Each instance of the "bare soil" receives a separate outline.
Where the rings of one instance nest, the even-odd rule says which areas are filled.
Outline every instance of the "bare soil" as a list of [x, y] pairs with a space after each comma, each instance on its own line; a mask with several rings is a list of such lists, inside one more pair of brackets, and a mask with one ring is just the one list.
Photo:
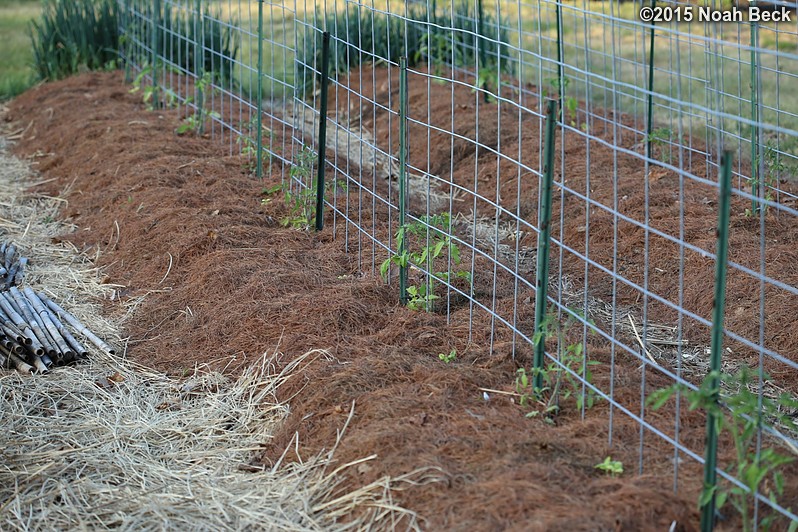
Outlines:
[[[325, 348], [330, 354], [294, 377], [284, 390], [293, 412], [274, 440], [265, 443], [257, 462], [274, 463], [289, 445], [288, 459], [296, 460], [332, 446], [354, 402], [355, 414], [335, 458], [341, 463], [377, 453], [379, 459], [341, 477], [346, 487], [424, 467], [439, 468], [445, 480], [396, 493], [402, 504], [420, 513], [431, 530], [667, 530], [675, 520], [678, 530], [695, 530], [702, 470], [688, 458], [678, 469], [679, 492], [673, 493], [673, 448], [649, 433], [642, 441], [644, 474], [638, 475], [640, 425], [616, 409], [609, 442], [608, 406], [601, 402], [583, 417], [571, 403], [552, 423], [530, 418], [509, 396], [492, 393], [487, 402], [479, 388], [512, 391], [515, 369], [529, 363], [530, 352], [522, 348], [511, 358], [511, 335], [503, 331], [491, 339], [488, 316], [477, 310], [469, 332], [467, 307], [455, 309], [450, 320], [438, 313], [415, 312], [398, 305], [395, 286], [387, 286], [376, 275], [360, 275], [356, 254], [345, 253], [357, 235], [304, 232], [279, 225], [287, 210], [281, 200], [262, 204], [263, 190], [280, 182], [279, 170], [260, 182], [245, 169], [246, 161], [217, 139], [174, 135], [181, 116], [174, 110], [146, 111], [139, 96], [129, 94], [120, 73], [91, 73], [34, 88], [13, 101], [8, 119], [24, 130], [16, 152], [34, 159], [49, 182], [40, 186], [49, 193], [61, 193], [68, 203], [62, 213], [81, 228], [64, 238], [98, 260], [110, 283], [121, 285], [108, 312], [136, 308], [127, 324], [129, 357], [176, 376], [201, 363], [236, 373], [264, 351], [280, 350], [286, 362], [312, 348]], [[595, 384], [605, 390], [613, 377], [616, 401], [639, 413], [641, 379], [653, 390], [669, 383], [656, 372], [641, 371], [636, 359], [618, 357], [613, 372], [596, 371]], [[684, 203], [692, 242], [711, 250], [715, 224], [711, 188], [685, 184]], [[780, 218], [773, 223], [774, 255], [768, 259], [783, 282], [798, 286], [795, 221]], [[672, 232], [679, 212], [673, 194], [678, 178], [665, 174], [650, 186], [651, 221]], [[711, 260], [693, 257], [685, 290], [685, 305], [705, 314], [711, 306], [705, 291], [711, 284]], [[650, 287], [667, 293], [678, 287], [672, 250], [665, 243], [650, 246]], [[590, 258], [612, 268], [612, 217], [598, 211], [591, 216]], [[427, 101], [433, 101], [435, 121], [451, 120], [451, 94], [429, 95], [427, 84], [411, 79], [411, 115], [427, 118]], [[798, 334], [790, 324], [794, 300], [768, 310], [767, 330], [781, 340], [779, 352], [794, 354]], [[479, 140], [518, 154], [518, 126], [499, 125], [496, 111], [480, 119]], [[640, 219], [642, 170], [621, 159], [622, 212]], [[620, 226], [618, 249], [629, 265], [625, 277], [642, 276], [641, 229]], [[732, 231], [732, 259], [748, 265], [752, 259], [737, 247], [758, 252], [757, 225], [736, 217]], [[735, 306], [754, 305], [757, 286], [730, 281], [730, 328], [759, 327], [749, 314], [735, 322]], [[567, 180], [572, 189], [585, 191], [584, 142], [566, 137]], [[682, 413], [680, 441], [692, 449], [702, 449], [704, 420], [700, 413]], [[431, 150], [429, 162], [420, 159], [427, 148], [411, 151], [411, 163], [420, 168], [451, 168], [449, 139], [443, 151]], [[465, 146], [454, 161], [463, 168], [448, 175], [474, 187], [474, 162], [481, 155]], [[608, 455], [624, 463], [627, 473], [615, 479], [594, 468]], [[601, 176], [612, 154], [591, 147], [591, 176]], [[790, 467], [784, 505], [798, 507], [798, 473]], [[361, 216], [382, 236], [391, 231], [383, 214], [364, 211]], [[538, 120], [522, 120], [523, 142], [537, 147]], [[497, 310], [510, 312], [512, 285], [498, 283]], [[673, 427], [672, 411], [646, 412], [646, 420], [656, 426]], [[584, 246], [584, 233], [572, 222], [562, 228], [570, 246]], [[609, 368], [609, 348], [597, 340], [590, 343], [591, 356]], [[522, 180], [522, 196], [535, 206], [536, 180]], [[591, 290], [604, 297], [611, 285], [591, 272]], [[518, 322], [530, 326], [534, 305], [523, 304]], [[612, 188], [590, 186], [591, 197], [607, 201]], [[508, 202], [516, 198], [515, 169], [506, 184]], [[369, 122], [376, 139], [387, 144], [388, 130]], [[455, 348], [458, 361], [446, 365], [436, 356]], [[568, 207], [584, 225], [584, 206], [573, 200]], [[371, 91], [378, 92], [389, 72], [377, 70], [380, 77]], [[536, 212], [520, 203], [514, 207], [532, 219]], [[468, 107], [474, 94], [454, 94]], [[535, 148], [524, 163], [537, 168]], [[582, 262], [568, 274], [585, 275]], [[494, 155], [487, 172], [498, 171]], [[620, 298], [634, 297], [619, 287]]]

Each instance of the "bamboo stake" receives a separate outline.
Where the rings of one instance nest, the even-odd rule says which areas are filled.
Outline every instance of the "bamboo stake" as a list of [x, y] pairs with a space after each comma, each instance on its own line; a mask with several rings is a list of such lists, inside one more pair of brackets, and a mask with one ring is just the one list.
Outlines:
[[5, 347], [10, 350], [14, 347], [15, 343], [12, 339], [5, 335], [3, 335], [1, 341], [0, 339], [0, 344], [1, 344]]
[[25, 321], [17, 314], [4, 297], [0, 297], [0, 308], [2, 308], [11, 320], [21, 331], [23, 336], [27, 339], [24, 343], [33, 347], [37, 354], [42, 354], [45, 350]]
[[46, 354], [40, 357], [43, 363], [44, 363], [48, 370], [54, 365], [54, 363], [50, 357]]
[[[48, 367], [45, 365], [40, 356], [32, 354], [28, 357], [28, 361], [32, 363], [37, 372], [41, 374], [46, 373], [49, 371]], [[45, 354], [41, 356], [46, 356]]]
[[[59, 332], [56, 326], [50, 320], [45, 306], [35, 292], [29, 286], [23, 289], [27, 300], [41, 319], [46, 330], [52, 337], [57, 347], [66, 358], [74, 358], [75, 353], [72, 350], [66, 343]], [[12, 290], [19, 292], [16, 288], [12, 288]]]
[[47, 308], [47, 314], [69, 346], [73, 349], [79, 358], [86, 358], [88, 355], [88, 349], [78, 341], [52, 312]]
[[84, 336], [100, 349], [111, 355], [116, 355], [115, 350], [94, 334], [72, 315], [66, 311], [56, 303], [46, 297], [42, 292], [38, 293], [39, 298], [56, 316], [70, 324], [76, 331]]
[[20, 317], [24, 316], [17, 302], [13, 298], [9, 292], [4, 291], [0, 292], [0, 296], [4, 297], [9, 304]]
[[21, 333], [13, 324], [12, 322], [3, 319], [0, 323], [0, 331], [7, 337], [14, 340], [16, 343], [24, 344], [26, 339]]
[[30, 308], [21, 292], [16, 287], [12, 287], [3, 295], [8, 299], [12, 299], [16, 302], [18, 311], [21, 311], [20, 315], [25, 319], [30, 328], [36, 336], [45, 351], [49, 353], [56, 351], [55, 347], [51, 344], [47, 336], [40, 326], [34, 315], [34, 311]]
[[24, 360], [14, 353], [11, 352], [0, 346], [0, 350], [7, 358], [10, 363], [21, 373], [25, 374], [29, 374], [33, 373], [34, 369], [31, 365], [27, 364]]

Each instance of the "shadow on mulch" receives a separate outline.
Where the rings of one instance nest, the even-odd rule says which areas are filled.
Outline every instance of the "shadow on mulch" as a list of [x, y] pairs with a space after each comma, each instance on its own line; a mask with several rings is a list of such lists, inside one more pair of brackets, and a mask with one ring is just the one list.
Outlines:
[[[272, 464], [298, 435], [299, 442], [288, 455], [295, 460], [332, 446], [353, 402], [356, 413], [335, 458], [342, 463], [375, 453], [379, 458], [342, 476], [344, 485], [358, 485], [386, 475], [398, 475], [426, 466], [441, 468], [447, 481], [415, 487], [394, 495], [402, 504], [421, 514], [431, 530], [667, 530], [675, 520], [677, 530], [695, 530], [697, 496], [701, 481], [700, 467], [685, 462], [679, 469], [680, 493], [673, 494], [673, 448], [649, 433], [640, 444], [639, 425], [616, 409], [612, 428], [613, 446], [608, 446], [608, 405], [601, 403], [581, 419], [573, 404], [566, 404], [555, 425], [523, 417], [525, 412], [507, 396], [492, 393], [486, 402], [479, 387], [511, 391], [516, 366], [528, 361], [529, 353], [521, 350], [517, 362], [510, 359], [509, 337], [496, 340], [494, 356], [489, 356], [488, 318], [478, 312], [471, 332], [464, 314], [454, 313], [449, 323], [444, 316], [410, 311], [396, 304], [396, 290], [372, 275], [360, 276], [356, 257], [345, 252], [343, 238], [333, 239], [329, 230], [318, 235], [280, 227], [287, 208], [279, 201], [262, 204], [262, 190], [279, 182], [279, 175], [258, 182], [243, 169], [246, 161], [216, 140], [174, 135], [179, 119], [176, 111], [145, 111], [139, 97], [128, 94], [119, 73], [91, 73], [35, 88], [12, 102], [9, 118], [26, 130], [16, 152], [32, 157], [38, 170], [51, 179], [40, 190], [62, 195], [68, 202], [62, 213], [81, 228], [65, 237], [86, 253], [98, 255], [109, 283], [118, 284], [118, 301], [108, 303], [110, 312], [123, 312], [125, 305], [136, 308], [127, 325], [130, 358], [178, 376], [198, 363], [237, 372], [265, 351], [279, 350], [286, 361], [316, 347], [330, 353], [284, 385], [293, 411], [273, 441], [265, 442], [261, 461]], [[638, 413], [641, 372], [630, 363], [616, 367], [615, 398]], [[681, 439], [691, 449], [702, 448], [703, 417], [684, 413]], [[593, 467], [608, 455], [623, 462], [628, 472], [619, 478], [609, 478]], [[663, 411], [645, 414], [650, 423], [670, 425], [674, 414]], [[641, 445], [644, 451], [646, 475], [634, 475]], [[456, 348], [458, 361], [445, 365], [437, 356]], [[597, 384], [605, 389], [610, 375], [596, 373]], [[597, 347], [592, 354], [607, 362], [608, 350]], [[376, 216], [375, 228], [387, 235], [387, 224]]]

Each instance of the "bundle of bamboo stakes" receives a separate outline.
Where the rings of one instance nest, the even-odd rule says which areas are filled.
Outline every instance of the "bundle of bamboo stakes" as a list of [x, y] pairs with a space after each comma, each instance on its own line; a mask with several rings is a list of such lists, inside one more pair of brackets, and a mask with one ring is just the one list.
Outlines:
[[20, 287], [27, 259], [18, 255], [14, 244], [4, 243], [0, 246], [0, 367], [15, 368], [22, 373], [46, 373], [52, 366], [65, 365], [86, 358], [89, 352], [64, 324], [68, 324], [76, 333], [84, 337], [104, 352], [114, 354], [114, 350], [82, 324], [75, 317], [49, 298], [42, 292], [36, 292], [28, 286]]

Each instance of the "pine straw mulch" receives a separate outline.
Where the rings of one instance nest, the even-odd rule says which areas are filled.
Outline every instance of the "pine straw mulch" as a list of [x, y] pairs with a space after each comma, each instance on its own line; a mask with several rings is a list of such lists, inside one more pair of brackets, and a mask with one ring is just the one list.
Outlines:
[[[57, 368], [47, 375], [23, 376], [13, 371], [0, 371], [0, 529], [9, 530], [121, 529], [126, 530], [248, 530], [266, 528], [286, 530], [373, 529], [419, 528], [416, 515], [393, 502], [392, 494], [409, 486], [441, 480], [440, 473], [432, 469], [414, 471], [393, 479], [385, 477], [354, 487], [341, 486], [341, 470], [365, 466], [377, 456], [364, 456], [351, 464], [332, 463], [335, 445], [327, 452], [276, 464], [272, 467], [253, 467], [250, 463], [289, 413], [288, 405], [277, 400], [279, 389], [291, 375], [329, 355], [313, 350], [285, 362], [276, 354], [263, 354], [238, 377], [198, 365], [179, 380], [125, 358], [110, 356], [91, 345], [89, 363]], [[28, 194], [25, 188], [43, 184], [31, 181], [29, 165], [8, 154], [5, 138], [0, 137], [0, 235], [14, 242], [31, 260], [24, 282], [46, 291], [112, 344], [121, 347], [120, 322], [131, 314], [120, 311], [113, 320], [104, 318], [98, 302], [116, 292], [119, 286], [103, 282], [103, 273], [60, 236], [77, 228], [57, 219], [65, 200], [38, 193]], [[335, 444], [346, 433], [344, 425]]]
[[[125, 327], [130, 358], [179, 378], [199, 364], [232, 376], [243, 374], [278, 345], [284, 356], [274, 362], [279, 371], [314, 347], [329, 353], [289, 376], [276, 395], [290, 404], [290, 413], [249, 468], [297, 462], [336, 445], [335, 466], [374, 455], [378, 458], [338, 472], [339, 488], [353, 490], [387, 476], [397, 479], [420, 468], [442, 472], [443, 479], [394, 493], [395, 502], [417, 513], [429, 529], [636, 530], [693, 529], [697, 522], [695, 503], [701, 482], [700, 467], [683, 460], [679, 468], [680, 493], [673, 494], [673, 449], [647, 433], [643, 442], [645, 475], [633, 474], [639, 458], [639, 425], [616, 411], [613, 423], [613, 447], [608, 447], [607, 405], [599, 403], [582, 421], [574, 408], [563, 412], [554, 426], [523, 418], [524, 412], [506, 396], [494, 395], [486, 402], [478, 388], [507, 389], [518, 363], [525, 363], [529, 354], [521, 350], [518, 361], [511, 360], [508, 336], [496, 339], [494, 356], [488, 356], [489, 322], [477, 312], [471, 332], [468, 327], [468, 308], [456, 308], [449, 323], [443, 315], [413, 312], [397, 306], [395, 290], [371, 275], [360, 276], [357, 254], [346, 254], [343, 232], [314, 234], [279, 227], [286, 208], [279, 200], [261, 205], [261, 191], [279, 182], [279, 174], [258, 183], [242, 169], [247, 163], [217, 138], [176, 137], [174, 131], [180, 120], [177, 111], [146, 112], [139, 98], [129, 94], [118, 73], [92, 73], [36, 88], [13, 102], [10, 117], [20, 132], [18, 153], [30, 156], [48, 181], [34, 190], [61, 195], [68, 203], [61, 215], [80, 228], [61, 240], [96, 258], [114, 296], [105, 303], [111, 315], [133, 312]], [[642, 379], [653, 389], [667, 383], [653, 372], [641, 373], [635, 360], [615, 360], [615, 399], [637, 413]], [[683, 412], [680, 439], [688, 447], [701, 450], [705, 429], [702, 416]], [[629, 472], [618, 479], [605, 476], [593, 467], [609, 455], [624, 462]], [[671, 432], [673, 412], [646, 412], [646, 420]], [[458, 362], [446, 365], [436, 355], [457, 349]], [[592, 354], [606, 366], [609, 354], [596, 344]], [[596, 384], [608, 390], [610, 375], [596, 371]], [[794, 489], [790, 480], [784, 504], [795, 506]], [[376, 232], [389, 232], [383, 220], [375, 216]], [[522, 314], [528, 321], [531, 305]]]

